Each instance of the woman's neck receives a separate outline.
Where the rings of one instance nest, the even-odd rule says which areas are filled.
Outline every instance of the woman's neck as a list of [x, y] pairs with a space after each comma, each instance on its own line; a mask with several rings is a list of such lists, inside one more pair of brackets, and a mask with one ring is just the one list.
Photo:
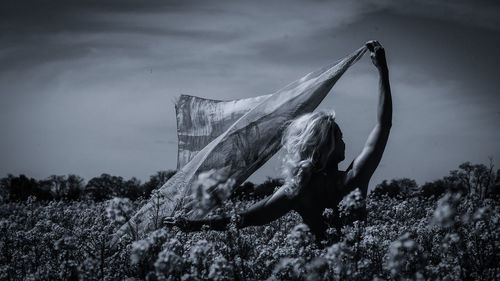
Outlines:
[[333, 159], [329, 161], [326, 166], [325, 171], [329, 173], [337, 173], [338, 171], [338, 162]]

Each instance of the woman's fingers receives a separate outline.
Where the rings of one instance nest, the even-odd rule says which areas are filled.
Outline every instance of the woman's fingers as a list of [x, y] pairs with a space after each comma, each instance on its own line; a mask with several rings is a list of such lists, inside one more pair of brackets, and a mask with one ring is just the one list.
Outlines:
[[373, 53], [373, 46], [372, 41], [368, 41], [365, 45], [371, 53], [372, 51]]
[[166, 225], [175, 226], [176, 222], [176, 219], [173, 217], [166, 217], [165, 219], [164, 217], [163, 223]]
[[386, 68], [385, 50], [379, 42], [375, 40], [370, 40], [365, 43], [366, 46], [370, 52], [370, 56], [374, 65], [379, 69], [383, 69]]
[[377, 49], [382, 47], [380, 43], [376, 40], [370, 40], [365, 43], [366, 46], [370, 52], [374, 52]]
[[369, 40], [371, 41], [367, 41], [365, 44], [369, 51], [372, 52], [374, 51], [374, 47], [376, 46], [377, 42], [376, 40]]

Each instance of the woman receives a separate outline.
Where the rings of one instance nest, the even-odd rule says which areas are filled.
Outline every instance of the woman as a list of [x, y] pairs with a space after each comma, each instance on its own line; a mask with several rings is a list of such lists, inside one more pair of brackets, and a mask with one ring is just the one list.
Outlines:
[[[392, 113], [392, 103], [387, 64], [383, 47], [376, 41], [370, 41], [365, 44], [370, 51], [372, 60], [379, 72], [379, 100], [377, 122], [369, 137], [360, 155], [356, 157], [346, 171], [338, 171], [338, 163], [344, 160], [345, 144], [342, 139], [342, 132], [334, 119], [334, 115], [321, 112], [317, 112], [306, 114], [293, 120], [283, 134], [282, 143], [285, 150], [284, 165], [285, 184], [273, 194], [257, 203], [239, 215], [238, 227], [243, 227], [266, 224], [277, 219], [292, 210], [297, 211], [319, 242], [324, 238], [327, 225], [322, 216], [325, 207], [337, 210], [337, 205], [345, 195], [356, 188], [360, 189], [364, 197], [366, 197], [369, 181], [380, 161], [386, 145], [391, 127]], [[225, 230], [231, 219], [227, 217], [217, 217], [212, 219], [198, 220], [191, 220], [166, 218], [165, 223], [169, 225], [175, 225], [186, 231], [199, 231], [204, 224], [215, 230]]]

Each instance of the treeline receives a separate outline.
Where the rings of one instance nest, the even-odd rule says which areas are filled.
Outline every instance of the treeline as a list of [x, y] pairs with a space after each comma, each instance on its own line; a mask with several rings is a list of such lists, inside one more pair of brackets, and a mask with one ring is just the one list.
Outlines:
[[379, 196], [386, 195], [393, 198], [403, 198], [411, 196], [418, 196], [429, 197], [433, 196], [438, 197], [448, 192], [455, 193], [459, 193], [473, 195], [481, 199], [493, 197], [500, 194], [500, 168], [495, 172], [493, 163], [490, 159], [489, 167], [483, 164], [472, 164], [469, 162], [462, 163], [457, 170], [453, 170], [446, 176], [441, 179], [426, 183], [420, 186], [414, 180], [406, 178], [398, 179], [394, 179], [389, 182], [385, 180], [381, 183], [377, 185], [375, 189], [371, 192], [372, 196]]
[[[140, 198], [149, 198], [152, 191], [163, 185], [177, 171], [171, 170], [157, 172], [144, 183], [134, 177], [128, 179], [118, 176], [113, 176], [105, 173], [91, 179], [86, 184], [84, 179], [77, 175], [58, 176], [54, 175], [42, 180], [37, 180], [24, 175], [14, 176], [10, 174], [0, 180], [0, 202], [23, 201], [30, 197], [34, 197], [39, 200], [64, 200], [68, 201], [83, 200], [103, 201], [116, 197], [128, 198], [134, 201]], [[459, 169], [451, 171], [449, 175], [441, 179], [418, 186], [415, 180], [406, 178], [383, 181], [371, 193], [376, 196], [385, 194], [391, 197], [405, 197], [416, 195], [427, 197], [434, 196], [440, 196], [449, 191], [476, 195], [480, 198], [486, 198], [500, 193], [500, 169], [495, 172], [492, 162], [489, 166], [482, 164], [473, 164], [466, 162], [459, 166]], [[283, 179], [268, 178], [264, 183], [255, 186], [252, 182], [247, 182], [236, 188], [231, 199], [258, 199], [270, 194], [279, 186], [283, 185]]]
[[[171, 178], [177, 171], [172, 170], [160, 171], [150, 176], [149, 180], [144, 183], [134, 177], [128, 179], [118, 176], [114, 176], [104, 173], [97, 177], [92, 178], [87, 182], [80, 176], [71, 174], [66, 176], [62, 175], [54, 175], [42, 180], [37, 180], [24, 175], [14, 176], [10, 174], [6, 177], [0, 179], [0, 202], [9, 202], [24, 201], [31, 197], [44, 201], [60, 200], [69, 201], [90, 200], [98, 202], [104, 201], [116, 197], [127, 198], [134, 201], [140, 198], [149, 198], [153, 190], [159, 188]], [[237, 187], [231, 199], [238, 200], [256, 198], [261, 198], [272, 193], [276, 187], [281, 186], [284, 182], [280, 179], [275, 179], [269, 178], [260, 185], [255, 185], [251, 182], [246, 182], [242, 185]]]
[[77, 175], [54, 175], [42, 180], [37, 180], [24, 175], [14, 176], [10, 174], [6, 177], [0, 179], [0, 201], [4, 202], [15, 201], [24, 201], [30, 197], [34, 197], [39, 200], [64, 200], [68, 201], [83, 200], [103, 201], [116, 197], [123, 197], [135, 200], [141, 197], [148, 198], [153, 190], [158, 188], [166, 182], [169, 178], [175, 174], [175, 171], [170, 170], [166, 171], [159, 171], [153, 175], [151, 175], [149, 180], [144, 183], [134, 177], [128, 179], [118, 176], [114, 176], [104, 173], [97, 177], [92, 178], [86, 184], [84, 179]]

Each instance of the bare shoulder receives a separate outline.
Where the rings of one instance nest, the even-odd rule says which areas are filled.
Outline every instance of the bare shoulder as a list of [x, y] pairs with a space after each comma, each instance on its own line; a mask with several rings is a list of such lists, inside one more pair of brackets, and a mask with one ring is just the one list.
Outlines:
[[341, 171], [341, 175], [340, 179], [342, 184], [342, 186], [347, 187], [354, 184], [355, 180], [355, 176], [353, 168], [354, 160], [353, 160], [349, 166], [345, 171]]
[[342, 171], [339, 180], [341, 184], [341, 187], [343, 196], [344, 196], [348, 193], [356, 188], [360, 188], [360, 189], [364, 190], [364, 188], [368, 186], [368, 182], [364, 182], [366, 181], [360, 179], [360, 177], [356, 175], [353, 169], [353, 166], [354, 160], [350, 165], [346, 170], [347, 171]]

